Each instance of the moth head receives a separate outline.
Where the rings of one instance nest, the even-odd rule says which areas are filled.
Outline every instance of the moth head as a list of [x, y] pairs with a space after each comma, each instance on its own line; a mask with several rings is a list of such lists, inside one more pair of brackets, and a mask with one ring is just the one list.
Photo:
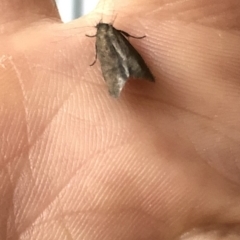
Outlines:
[[99, 30], [107, 31], [108, 29], [112, 27], [112, 24], [110, 24], [99, 22], [95, 27]]

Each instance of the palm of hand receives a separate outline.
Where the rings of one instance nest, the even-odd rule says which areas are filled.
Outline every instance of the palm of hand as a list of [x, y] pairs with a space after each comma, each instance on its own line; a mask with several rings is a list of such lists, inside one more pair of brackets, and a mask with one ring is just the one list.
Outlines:
[[[196, 21], [189, 15], [178, 15], [179, 19], [167, 22], [159, 18], [159, 11], [154, 15], [155, 6], [152, 2], [152, 12], [151, 29], [147, 34], [150, 42], [131, 40], [136, 48], [141, 49], [144, 57], [149, 63], [157, 79], [155, 85], [142, 81], [130, 81], [125, 88], [122, 97], [118, 100], [111, 99], [101, 78], [99, 66], [89, 67], [94, 51], [93, 42], [84, 37], [85, 31], [80, 27], [86, 25], [85, 19], [80, 19], [69, 25], [38, 20], [37, 24], [24, 26], [20, 31], [3, 34], [1, 49], [1, 130], [1, 190], [4, 197], [1, 201], [3, 215], [0, 218], [3, 237], [7, 236], [10, 230], [13, 240], [21, 235], [22, 239], [55, 239], [71, 237], [77, 239], [174, 239], [189, 231], [187, 238], [198, 235], [214, 239], [220, 236], [227, 239], [237, 233], [240, 215], [239, 200], [240, 193], [239, 186], [239, 100], [240, 95], [238, 79], [239, 75], [239, 36], [235, 33], [240, 30], [229, 20], [227, 28], [220, 20], [213, 23], [206, 20]], [[169, 13], [174, 10], [168, 8], [160, 11]]]

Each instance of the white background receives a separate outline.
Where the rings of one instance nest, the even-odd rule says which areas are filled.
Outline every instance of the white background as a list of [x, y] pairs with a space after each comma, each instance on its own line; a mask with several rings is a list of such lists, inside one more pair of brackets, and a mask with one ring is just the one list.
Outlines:
[[56, 0], [57, 4], [61, 17], [64, 22], [68, 22], [74, 19], [75, 18], [80, 17], [80, 16], [88, 13], [94, 9], [97, 4], [99, 0]]

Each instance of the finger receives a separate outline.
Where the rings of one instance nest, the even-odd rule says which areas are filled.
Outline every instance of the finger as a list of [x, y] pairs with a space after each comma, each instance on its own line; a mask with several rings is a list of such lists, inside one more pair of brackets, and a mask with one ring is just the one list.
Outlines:
[[0, 1], [0, 24], [9, 25], [14, 24], [18, 25], [22, 23], [23, 24], [24, 24], [35, 21], [39, 19], [46, 18], [55, 18], [59, 19], [59, 16], [55, 1], [53, 0], [43, 0], [39, 1], [35, 0], [4, 0]]

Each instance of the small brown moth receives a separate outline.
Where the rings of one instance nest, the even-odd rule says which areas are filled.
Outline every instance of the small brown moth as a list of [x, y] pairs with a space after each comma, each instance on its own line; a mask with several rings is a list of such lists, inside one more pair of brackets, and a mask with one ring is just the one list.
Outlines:
[[146, 37], [136, 37], [132, 36], [126, 32], [114, 28], [112, 24], [102, 23], [101, 22], [96, 25], [97, 31], [96, 35], [91, 36], [87, 35], [85, 36], [92, 37], [96, 37], [96, 54], [94, 62], [89, 66], [93, 66], [96, 62], [97, 58], [99, 59], [103, 76], [107, 84], [110, 95], [116, 98], [119, 96], [126, 82], [130, 78], [143, 79], [154, 82], [154, 77], [141, 56], [136, 50], [130, 43], [127, 39], [129, 37], [137, 38], [140, 39]]

